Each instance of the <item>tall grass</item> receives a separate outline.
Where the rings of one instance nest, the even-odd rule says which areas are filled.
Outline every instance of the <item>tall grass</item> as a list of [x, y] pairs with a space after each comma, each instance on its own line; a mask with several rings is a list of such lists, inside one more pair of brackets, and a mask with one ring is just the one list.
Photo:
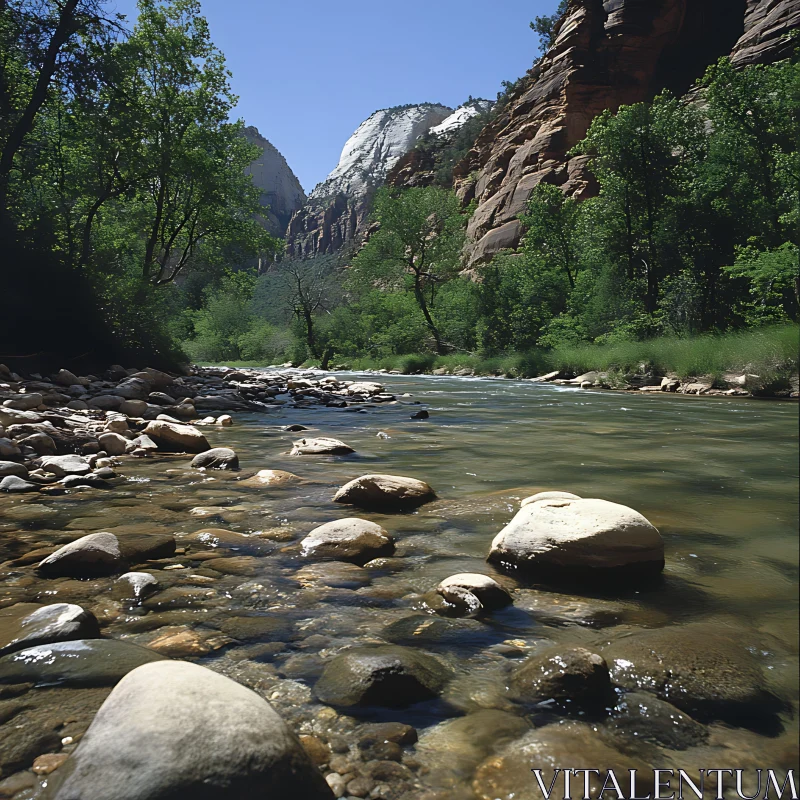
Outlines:
[[603, 345], [586, 344], [563, 346], [547, 351], [537, 350], [486, 358], [471, 354], [439, 356], [432, 354], [399, 355], [380, 358], [360, 358], [349, 360], [346, 365], [353, 370], [382, 369], [410, 374], [428, 372], [443, 368], [452, 373], [460, 369], [473, 370], [476, 374], [530, 377], [557, 370], [565, 373], [580, 374], [591, 371], [628, 373], [640, 371], [642, 367], [656, 374], [674, 374], [682, 378], [705, 376], [719, 377], [728, 372], [749, 373], [768, 378], [797, 372], [800, 343], [800, 328], [796, 325], [785, 325], [720, 335], [705, 335], [688, 338], [661, 337], [639, 342], [621, 342]]
[[548, 353], [548, 361], [554, 369], [581, 373], [593, 370], [606, 371], [637, 372], [642, 364], [655, 373], [674, 373], [681, 377], [720, 376], [728, 371], [761, 375], [798, 370], [799, 326], [789, 325], [719, 335], [705, 335], [688, 338], [662, 337], [640, 342], [622, 342], [605, 345], [580, 345], [559, 347]]
[[[429, 373], [440, 368], [452, 373], [462, 370], [470, 370], [479, 375], [527, 378], [553, 371], [577, 375], [591, 371], [625, 374], [639, 372], [643, 367], [649, 372], [662, 375], [671, 374], [683, 378], [706, 376], [718, 378], [729, 372], [755, 374], [768, 381], [780, 380], [797, 373], [800, 347], [800, 326], [785, 325], [720, 335], [705, 335], [688, 338], [661, 337], [639, 342], [621, 342], [602, 345], [586, 344], [563, 346], [551, 349], [484, 357], [473, 354], [452, 354], [443, 356], [427, 353], [388, 356], [379, 358], [362, 357], [348, 360], [340, 365], [356, 371], [384, 369], [409, 374]], [[232, 367], [252, 367], [265, 365], [252, 361], [225, 362]], [[305, 367], [318, 366], [318, 362], [307, 361]]]

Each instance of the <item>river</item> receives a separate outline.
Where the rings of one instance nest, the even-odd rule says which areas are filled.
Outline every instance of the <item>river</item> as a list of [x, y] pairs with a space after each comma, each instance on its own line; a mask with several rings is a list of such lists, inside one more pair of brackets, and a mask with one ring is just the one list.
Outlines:
[[[467, 734], [452, 722], [485, 709], [509, 711], [503, 695], [508, 666], [550, 644], [601, 649], [640, 631], [710, 624], [747, 644], [765, 674], [767, 688], [789, 704], [768, 726], [708, 721], [711, 738], [678, 756], [663, 745], [635, 755], [679, 766], [737, 767], [776, 755], [766, 767], [791, 767], [797, 730], [798, 516], [798, 407], [794, 403], [586, 391], [514, 380], [380, 375], [388, 391], [413, 397], [356, 412], [330, 408], [288, 408], [261, 414], [235, 414], [233, 428], [204, 429], [212, 446], [230, 446], [238, 453], [243, 473], [197, 473], [184, 455], [124, 460], [118, 470], [127, 481], [110, 492], [80, 491], [53, 497], [15, 497], [2, 500], [0, 533], [16, 554], [94, 531], [176, 533], [180, 537], [206, 527], [251, 534], [257, 546], [236, 551], [254, 557], [234, 565], [229, 575], [181, 553], [156, 568], [163, 589], [132, 612], [110, 598], [110, 580], [33, 580], [28, 572], [12, 572], [3, 585], [2, 603], [75, 601], [95, 610], [107, 635], [146, 645], [164, 632], [194, 631], [198, 661], [257, 687], [262, 675], [266, 693], [297, 729], [309, 733], [338, 729], [344, 737], [364, 720], [398, 720], [416, 726], [423, 741], [408, 756], [417, 782], [433, 797], [471, 798], [474, 768], [496, 751], [505, 729], [502, 720], [487, 723], [486, 735]], [[632, 593], [557, 592], [497, 573], [485, 560], [492, 538], [514, 515], [522, 498], [544, 490], [563, 490], [624, 504], [641, 512], [659, 529], [666, 543], [664, 579]], [[457, 674], [441, 699], [392, 712], [378, 707], [321, 716], [311, 691], [325, 663], [344, 646], [380, 642], [387, 625], [427, 609], [424, 596], [445, 577], [463, 571], [494, 575], [515, 593], [513, 606], [481, 619], [481, 632], [470, 628], [416, 644], [448, 662]], [[326, 582], [323, 572], [310, 571], [296, 543], [317, 524], [356, 514], [378, 522], [398, 540], [396, 554], [357, 578]], [[330, 502], [336, 487], [369, 471], [421, 478], [434, 488], [439, 499], [410, 514], [359, 513]], [[293, 422], [347, 442], [357, 453], [346, 457], [288, 456], [294, 435], [280, 429]], [[297, 485], [264, 489], [237, 486], [240, 475], [260, 469], [284, 469], [305, 479]], [[238, 637], [229, 620], [256, 615], [273, 621], [262, 637]], [[410, 420], [417, 400], [431, 412], [428, 420]], [[554, 721], [546, 708], [528, 715], [528, 722]], [[635, 727], [627, 733], [631, 753], [637, 748]]]

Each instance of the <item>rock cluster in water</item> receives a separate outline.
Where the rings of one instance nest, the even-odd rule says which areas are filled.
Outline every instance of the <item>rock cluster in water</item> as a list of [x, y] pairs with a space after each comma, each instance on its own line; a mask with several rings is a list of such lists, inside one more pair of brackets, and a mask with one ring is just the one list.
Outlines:
[[[232, 370], [225, 368], [194, 369], [191, 375], [175, 376], [150, 368], [139, 370], [113, 366], [102, 376], [77, 376], [65, 368], [46, 378], [39, 375], [22, 376], [0, 365], [0, 492], [18, 493], [79, 488], [110, 488], [116, 475], [114, 459], [125, 455], [144, 457], [155, 452], [198, 454], [191, 465], [204, 469], [238, 470], [238, 456], [230, 448], [212, 448], [199, 426], [212, 425], [225, 428], [233, 423], [230, 415], [202, 416], [210, 411], [254, 411], [280, 407], [360, 407], [365, 403], [390, 403], [396, 398], [377, 383], [299, 376], [295, 373]], [[296, 454], [344, 453], [353, 451], [349, 446], [332, 438], [302, 439], [294, 445]]]

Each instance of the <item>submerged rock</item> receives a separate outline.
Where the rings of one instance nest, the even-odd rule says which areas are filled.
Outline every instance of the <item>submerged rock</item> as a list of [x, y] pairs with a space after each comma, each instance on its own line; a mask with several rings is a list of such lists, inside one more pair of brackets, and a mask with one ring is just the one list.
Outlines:
[[301, 544], [303, 555], [356, 563], [361, 566], [375, 558], [393, 555], [395, 548], [393, 538], [380, 526], [375, 523], [358, 518], [347, 518], [327, 523], [316, 528], [303, 539]]
[[57, 603], [43, 606], [25, 603], [11, 606], [0, 610], [0, 656], [39, 645], [76, 639], [92, 639], [100, 636], [99, 623], [93, 614], [78, 605], [66, 603]]
[[197, 665], [177, 661], [142, 666], [123, 679], [104, 703], [78, 747], [51, 781], [44, 797], [55, 800], [108, 800], [110, 790], [116, 800], [173, 800], [180, 797], [195, 800], [243, 800], [248, 797], [269, 800], [332, 800], [333, 794], [285, 722], [264, 699], [238, 683]]
[[355, 452], [353, 448], [341, 441], [333, 438], [319, 437], [320, 438], [302, 439], [293, 443], [293, 448], [290, 455], [326, 454], [337, 455], [349, 454]]
[[161, 534], [132, 534], [119, 537], [106, 531], [87, 535], [67, 544], [40, 562], [37, 571], [48, 577], [66, 576], [71, 577], [92, 577], [110, 575], [126, 571], [129, 565], [152, 559], [169, 557], [175, 553], [175, 540], [173, 536]]
[[[598, 797], [609, 769], [617, 776], [627, 780], [622, 789], [627, 797], [630, 789], [629, 770], [636, 770], [636, 796], [645, 797], [653, 791], [653, 772], [645, 762], [621, 753], [601, 738], [593, 726], [578, 721], [536, 728], [500, 750], [498, 754], [488, 757], [475, 771], [472, 787], [477, 800], [542, 800], [543, 794], [532, 771], [536, 769], [545, 788], [555, 786], [553, 797], [570, 796], [564, 789], [564, 769], [600, 771], [600, 774], [586, 773], [590, 790], [587, 796]], [[571, 796], [584, 796], [583, 775], [578, 774], [571, 778]]]
[[630, 736], [675, 750], [683, 750], [700, 744], [708, 738], [708, 730], [699, 723], [673, 705], [664, 701], [649, 693], [636, 691], [625, 694], [615, 708], [607, 723], [608, 728]]
[[759, 663], [746, 644], [740, 631], [734, 632], [709, 623], [693, 623], [686, 625], [649, 630], [619, 639], [601, 652], [609, 662], [613, 681], [626, 689], [649, 691], [700, 720], [716, 718], [745, 722], [780, 711], [781, 703], [767, 691], [764, 676]]
[[438, 696], [452, 675], [451, 670], [435, 658], [412, 648], [386, 645], [359, 647], [340, 654], [328, 663], [315, 687], [315, 693], [323, 703], [343, 707], [372, 705], [390, 707], [402, 707]]
[[613, 705], [616, 699], [611, 683], [608, 666], [603, 657], [584, 648], [552, 648], [534, 655], [512, 671], [510, 682], [510, 696], [517, 701], [528, 704], [538, 704], [553, 701], [570, 709], [590, 708], [599, 709]]
[[127, 673], [143, 664], [162, 659], [163, 657], [146, 648], [125, 641], [98, 639], [79, 639], [35, 646], [18, 651], [0, 658], [0, 684], [34, 683], [38, 685], [87, 686], [112, 686]]
[[658, 530], [639, 513], [625, 506], [598, 499], [546, 498], [533, 501], [524, 506], [492, 542], [489, 561], [533, 573], [550, 582], [562, 579], [595, 578], [605, 579], [626, 578], [636, 581], [661, 572], [664, 566], [664, 545]]
[[192, 468], [202, 468], [216, 470], [239, 470], [239, 462], [238, 457], [233, 449], [221, 447], [223, 448], [213, 448], [195, 456], [191, 463]]
[[434, 491], [427, 483], [413, 478], [383, 474], [368, 474], [351, 481], [337, 491], [333, 499], [336, 502], [350, 504], [369, 509], [400, 509], [417, 507], [436, 498]]
[[441, 648], [448, 649], [468, 648], [475, 649], [487, 646], [503, 637], [492, 628], [476, 620], [468, 619], [452, 619], [422, 614], [414, 614], [391, 623], [382, 630], [381, 636], [388, 641], [398, 644], [425, 647], [433, 649]]

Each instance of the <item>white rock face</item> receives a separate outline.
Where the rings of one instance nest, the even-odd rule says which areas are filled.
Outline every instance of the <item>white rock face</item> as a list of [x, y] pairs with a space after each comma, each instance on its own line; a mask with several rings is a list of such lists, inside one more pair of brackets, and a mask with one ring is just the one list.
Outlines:
[[418, 137], [446, 119], [452, 114], [453, 109], [442, 105], [425, 104], [403, 108], [377, 111], [364, 121], [345, 144], [338, 164], [325, 181], [317, 185], [310, 195], [310, 199], [321, 199], [341, 192], [350, 197], [363, 195], [370, 185], [382, 182], [388, 172], [398, 159], [411, 149]]
[[495, 104], [491, 101], [482, 99], [478, 99], [461, 106], [439, 124], [431, 128], [429, 132], [438, 136], [450, 134], [462, 126], [471, 118], [487, 111]]
[[250, 143], [258, 146], [263, 153], [252, 163], [247, 171], [252, 177], [254, 185], [261, 191], [260, 201], [264, 209], [265, 227], [274, 234], [283, 235], [291, 215], [305, 204], [306, 196], [299, 181], [280, 152], [252, 126], [244, 128], [244, 135]]

